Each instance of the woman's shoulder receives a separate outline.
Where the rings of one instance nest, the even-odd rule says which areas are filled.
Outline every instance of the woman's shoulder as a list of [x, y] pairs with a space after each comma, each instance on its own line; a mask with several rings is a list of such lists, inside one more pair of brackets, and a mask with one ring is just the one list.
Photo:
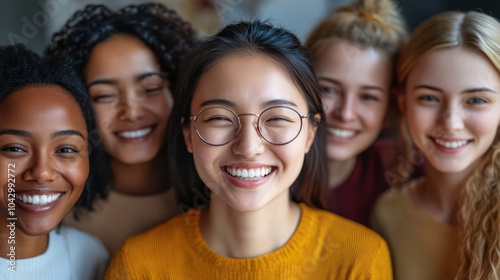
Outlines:
[[412, 187], [417, 180], [414, 180], [401, 188], [392, 188], [383, 193], [378, 199], [373, 208], [372, 213], [371, 225], [376, 231], [385, 236], [384, 231], [391, 230], [398, 230], [402, 223], [407, 223], [413, 219], [411, 218], [416, 216], [416, 210], [408, 194], [408, 189]]
[[389, 279], [391, 274], [389, 251], [386, 242], [374, 231], [362, 225], [355, 222], [326, 211], [317, 209], [310, 209], [310, 215], [315, 215], [320, 223], [315, 233], [314, 246], [316, 251], [319, 245], [323, 255], [327, 256], [331, 269], [339, 271], [348, 266], [353, 270], [350, 273], [357, 279], [366, 278], [370, 278], [374, 275], [383, 275], [375, 279]]
[[94, 236], [78, 229], [68, 226], [60, 226], [60, 228], [55, 230], [50, 233], [50, 238], [53, 239], [59, 237], [65, 242], [72, 246], [70, 248], [80, 249], [88, 251], [93, 251], [97, 253], [102, 253], [108, 255], [108, 254], [101, 240]]
[[76, 275], [80, 275], [84, 279], [93, 279], [103, 276], [107, 265], [110, 259], [110, 255], [103, 244], [100, 239], [80, 230], [66, 226], [61, 226], [60, 228], [51, 232], [49, 238], [49, 246], [60, 247], [67, 248], [69, 254], [71, 269]]
[[313, 208], [308, 206], [309, 215], [314, 215], [318, 223], [318, 227], [317, 231], [323, 234], [328, 239], [337, 243], [342, 244], [349, 248], [349, 251], [358, 249], [363, 250], [367, 248], [375, 249], [385, 245], [385, 243], [381, 237], [374, 231], [360, 224], [330, 212], [324, 210]]

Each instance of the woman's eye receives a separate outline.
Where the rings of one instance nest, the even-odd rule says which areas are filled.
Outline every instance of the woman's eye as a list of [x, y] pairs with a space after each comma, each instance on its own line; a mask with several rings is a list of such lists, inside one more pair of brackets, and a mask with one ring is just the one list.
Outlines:
[[430, 95], [423, 95], [418, 98], [418, 99], [424, 102], [428, 102], [429, 103], [433, 102], [437, 102], [439, 101], [437, 97]]
[[474, 97], [467, 100], [467, 102], [468, 104], [473, 105], [481, 105], [487, 103], [486, 100], [483, 99], [478, 97]]
[[321, 89], [322, 93], [329, 95], [333, 95], [338, 93], [337, 89], [336, 89], [332, 87], [326, 87], [322, 86]]
[[106, 94], [102, 94], [104, 95], [98, 95], [91, 97], [92, 102], [99, 103], [110, 103], [115, 101], [116, 99], [116, 95]]
[[208, 118], [204, 121], [207, 122], [231, 122], [232, 124], [232, 120], [229, 117], [221, 116], [213, 116]]
[[59, 153], [65, 153], [63, 154], [70, 153], [76, 153], [80, 152], [76, 149], [71, 147], [64, 147], [60, 149], [56, 152]]
[[147, 94], [158, 93], [160, 93], [163, 89], [163, 87], [161, 86], [156, 86], [158, 87], [154, 87], [146, 88], [145, 91]]
[[26, 152], [25, 150], [17, 146], [5, 146], [7, 147], [2, 147], [1, 151], [7, 152], [11, 152], [16, 153]]
[[361, 97], [362, 100], [371, 101], [379, 101], [379, 98], [376, 96], [372, 94], [362, 94]]

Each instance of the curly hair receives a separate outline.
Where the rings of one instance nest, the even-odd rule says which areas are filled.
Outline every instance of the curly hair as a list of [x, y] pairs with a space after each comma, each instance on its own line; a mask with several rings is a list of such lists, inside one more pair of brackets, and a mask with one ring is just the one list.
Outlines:
[[87, 92], [84, 85], [79, 79], [77, 74], [64, 57], [54, 57], [50, 59], [43, 59], [34, 52], [19, 44], [16, 45], [6, 46], [0, 47], [0, 95], [0, 102], [12, 94], [26, 87], [34, 85], [57, 85], [69, 93], [77, 103], [81, 110], [86, 123], [89, 136], [88, 142], [90, 169], [83, 191], [75, 206], [77, 210], [87, 210], [92, 211], [94, 201], [99, 198], [104, 199], [107, 194], [108, 177], [109, 171], [106, 166], [100, 166], [104, 158], [104, 153], [99, 145], [93, 145], [91, 137], [93, 132], [97, 131], [93, 112]]
[[319, 87], [307, 52], [302, 46], [299, 40], [291, 33], [283, 29], [277, 28], [265, 23], [256, 22], [242, 22], [226, 26], [217, 35], [201, 40], [188, 55], [181, 67], [178, 84], [174, 92], [175, 104], [169, 120], [169, 125], [167, 137], [167, 145], [170, 173], [179, 175], [170, 177], [171, 183], [174, 187], [182, 210], [204, 207], [209, 204], [210, 192], [201, 180], [197, 173], [192, 155], [187, 151], [182, 132], [183, 128], [189, 124], [190, 106], [197, 84], [201, 76], [220, 60], [229, 55], [241, 52], [268, 56], [283, 66], [302, 93], [307, 102], [309, 112], [313, 115], [317, 113], [321, 115], [321, 120], [308, 120], [314, 125], [318, 125], [314, 141], [309, 152], [305, 157], [302, 169], [298, 177], [290, 188], [293, 199], [321, 208], [324, 203], [324, 191], [327, 185], [326, 136], [325, 116], [322, 108]]
[[[497, 134], [491, 146], [479, 160], [480, 164], [476, 171], [468, 180], [465, 187], [462, 191], [463, 200], [461, 204], [459, 226], [461, 230], [462, 243], [460, 248], [461, 252], [461, 261], [457, 279], [500, 279], [500, 148], [499, 144], [500, 136], [497, 129]], [[399, 83], [404, 86], [411, 71], [423, 55], [436, 50], [463, 47], [477, 51], [484, 55], [500, 73], [500, 23], [493, 17], [477, 12], [445, 12], [432, 17], [418, 27], [403, 50], [398, 65]], [[413, 144], [404, 120], [402, 120], [402, 136], [405, 154], [409, 160], [414, 148]], [[395, 186], [400, 188], [408, 182], [408, 178], [404, 178]]]
[[88, 61], [89, 56], [95, 46], [99, 43], [118, 33], [126, 33], [137, 37], [141, 40], [151, 49], [159, 63], [162, 70], [168, 73], [168, 77], [171, 87], [174, 88], [178, 68], [185, 55], [195, 43], [196, 39], [195, 33], [190, 24], [184, 21], [173, 11], [158, 3], [149, 3], [138, 5], [130, 5], [115, 11], [103, 5], [88, 5], [83, 9], [76, 12], [66, 23], [60, 31], [54, 34], [49, 45], [45, 51], [45, 55], [49, 57], [62, 53], [67, 54], [71, 57], [71, 62], [81, 75]]

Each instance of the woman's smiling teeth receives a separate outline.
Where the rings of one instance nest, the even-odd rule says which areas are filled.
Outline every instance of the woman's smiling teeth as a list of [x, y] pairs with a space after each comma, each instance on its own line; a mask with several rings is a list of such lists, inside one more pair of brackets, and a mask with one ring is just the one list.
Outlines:
[[233, 176], [234, 177], [240, 177], [238, 178], [249, 180], [262, 178], [262, 177], [266, 176], [272, 172], [272, 168], [271, 167], [251, 168], [253, 169], [238, 168], [226, 167], [226, 172]]
[[457, 141], [446, 141], [438, 139], [435, 139], [435, 141], [438, 145], [443, 147], [447, 149], [456, 149], [466, 145], [469, 141], [465, 140]]
[[36, 205], [44, 205], [52, 202], [56, 200], [60, 197], [61, 193], [56, 193], [58, 194], [48, 195], [32, 195], [20, 194], [16, 194], [16, 199], [23, 202], [24, 203]]
[[147, 127], [149, 128], [145, 128], [132, 131], [125, 131], [117, 133], [120, 137], [126, 138], [130, 139], [143, 137], [147, 135], [152, 132], [153, 128], [151, 127]]
[[351, 130], [345, 130], [334, 128], [329, 128], [328, 130], [330, 134], [334, 136], [334, 137], [341, 138], [350, 138], [354, 136], [355, 134], [355, 132]]

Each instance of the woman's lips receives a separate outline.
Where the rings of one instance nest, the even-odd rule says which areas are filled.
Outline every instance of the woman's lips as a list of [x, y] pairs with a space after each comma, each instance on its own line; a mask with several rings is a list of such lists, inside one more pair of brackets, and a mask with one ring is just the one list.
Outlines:
[[467, 147], [472, 141], [473, 140], [457, 139], [450, 139], [436, 138], [430, 137], [437, 149], [445, 153], [457, 153], [461, 151]]
[[153, 133], [156, 127], [156, 125], [146, 127], [142, 128], [133, 130], [126, 130], [118, 132], [115, 132], [115, 135], [121, 140], [125, 142], [138, 142], [143, 141], [149, 138]]
[[348, 138], [352, 138], [356, 135], [356, 131], [354, 130], [343, 129], [337, 128], [328, 128], [328, 130], [329, 134], [337, 138], [345, 139]]
[[29, 213], [36, 214], [43, 213], [49, 211], [55, 207], [59, 203], [60, 199], [66, 193], [62, 192], [58, 192], [48, 191], [43, 192], [37, 191], [25, 191], [16, 193], [16, 205], [25, 211]]
[[268, 179], [268, 176], [274, 172], [276, 168], [269, 166], [242, 167], [230, 166], [224, 166], [223, 169], [227, 175], [231, 183], [236, 186], [242, 188], [253, 188], [258, 186]]

